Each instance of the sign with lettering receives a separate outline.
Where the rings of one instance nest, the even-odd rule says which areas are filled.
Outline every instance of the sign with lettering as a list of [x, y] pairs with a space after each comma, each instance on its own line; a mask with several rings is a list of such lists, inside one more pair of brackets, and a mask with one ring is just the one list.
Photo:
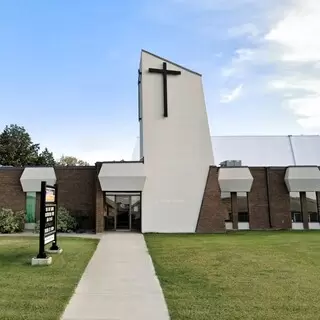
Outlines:
[[39, 251], [38, 258], [46, 258], [47, 256], [45, 250], [45, 245], [52, 243], [50, 250], [57, 251], [60, 249], [57, 245], [57, 185], [53, 186], [48, 186], [45, 181], [41, 183], [40, 213], [40, 228]]

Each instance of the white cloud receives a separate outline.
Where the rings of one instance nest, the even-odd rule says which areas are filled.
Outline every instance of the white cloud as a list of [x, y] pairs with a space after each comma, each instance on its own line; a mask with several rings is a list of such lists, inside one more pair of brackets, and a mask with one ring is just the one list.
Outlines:
[[222, 76], [225, 77], [229, 77], [233, 75], [236, 71], [236, 68], [232, 67], [225, 67], [227, 68], [222, 68], [221, 73]]
[[319, 51], [320, 53], [320, 41], [317, 39], [316, 34], [320, 29], [320, 2], [317, 0], [300, 0], [295, 2], [295, 4], [287, 16], [277, 23], [265, 36], [265, 40], [274, 42], [280, 45], [283, 49], [280, 56], [283, 61], [292, 61], [301, 62], [320, 61]]
[[236, 62], [250, 61], [253, 60], [255, 54], [254, 50], [247, 48], [240, 48], [235, 51], [236, 56], [234, 60]]
[[221, 69], [221, 75], [224, 77], [228, 78], [236, 75], [240, 75], [243, 71], [246, 63], [253, 61], [256, 53], [252, 49], [246, 48], [240, 48], [236, 50], [235, 49], [234, 55], [229, 65]]
[[[222, 68], [222, 76], [229, 79], [233, 77], [239, 81], [247, 81], [247, 92], [260, 81], [261, 85], [271, 93], [283, 101], [283, 105], [295, 115], [298, 123], [305, 129], [320, 128], [320, 38], [316, 36], [320, 28], [320, 0], [289, 0], [289, 6], [284, 11], [277, 3], [273, 7], [273, 16], [277, 16], [277, 19], [271, 20], [266, 19], [266, 25], [256, 25], [251, 23], [250, 19], [240, 28], [229, 29], [228, 34], [236, 36], [251, 35], [256, 39], [251, 39], [251, 43], [247, 41], [247, 47], [235, 50], [232, 58], [227, 65]], [[228, 101], [229, 95], [225, 95], [223, 101]], [[263, 29], [265, 33], [258, 33]], [[269, 16], [269, 11], [264, 14]]]
[[238, 26], [230, 28], [229, 27], [228, 34], [231, 37], [239, 37], [246, 36], [253, 37], [257, 37], [259, 34], [260, 33], [257, 27], [252, 23], [245, 23], [245, 24]]
[[228, 93], [221, 94], [220, 101], [222, 103], [228, 103], [232, 102], [240, 97], [243, 88], [243, 84], [241, 84], [238, 86], [230, 92]]
[[[320, 0], [232, 0], [228, 1], [220, 0], [166, 0], [165, 4], [173, 4], [173, 9], [179, 9], [178, 12], [191, 13], [188, 17], [188, 23], [210, 42], [217, 41], [218, 45], [222, 44], [223, 61], [228, 57], [230, 48], [239, 45], [233, 51], [232, 57], [221, 67], [219, 80], [221, 88], [232, 87], [234, 83], [246, 83], [246, 96], [261, 94], [261, 102], [264, 98], [262, 94], [267, 94], [270, 99], [280, 107], [284, 106], [294, 114], [298, 123], [304, 128], [320, 128], [319, 113], [320, 103], [320, 39], [316, 34], [320, 29]], [[224, 92], [220, 97], [221, 103], [228, 103], [237, 99], [242, 93], [242, 84], [229, 92]]]
[[320, 128], [320, 95], [316, 95], [308, 98], [295, 99], [289, 100], [289, 109], [290, 107], [298, 118], [298, 123], [302, 126], [308, 129]]
[[317, 31], [320, 30], [320, 1], [316, 0], [299, 0], [294, 2], [290, 12], [274, 26], [270, 30], [265, 37], [266, 43], [270, 43], [278, 46], [277, 57], [278, 55], [278, 68], [281, 79], [274, 79], [268, 83], [268, 87], [278, 92], [282, 93], [287, 102], [286, 107], [290, 109], [297, 118], [297, 122], [303, 127], [307, 129], [314, 128], [320, 128], [320, 74], [318, 69], [320, 58], [320, 40], [316, 35]]

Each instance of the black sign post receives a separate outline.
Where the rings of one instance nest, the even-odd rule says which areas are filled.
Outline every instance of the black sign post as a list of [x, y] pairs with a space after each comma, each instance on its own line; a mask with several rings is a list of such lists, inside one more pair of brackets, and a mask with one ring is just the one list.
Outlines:
[[39, 252], [36, 258], [42, 259], [46, 259], [47, 255], [45, 250], [45, 246], [51, 243], [50, 252], [58, 252], [60, 249], [57, 244], [57, 185], [51, 186], [47, 185], [46, 181], [42, 181], [41, 184], [40, 212], [40, 229], [39, 248]]

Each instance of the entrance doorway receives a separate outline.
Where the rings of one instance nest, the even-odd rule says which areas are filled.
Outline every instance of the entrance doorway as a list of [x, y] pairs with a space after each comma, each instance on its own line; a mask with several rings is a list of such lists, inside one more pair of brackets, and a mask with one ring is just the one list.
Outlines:
[[105, 214], [104, 212], [105, 220], [105, 230], [110, 231], [118, 231], [122, 230], [131, 231], [141, 231], [141, 192], [129, 193], [113, 193], [105, 192], [104, 200], [105, 202]]

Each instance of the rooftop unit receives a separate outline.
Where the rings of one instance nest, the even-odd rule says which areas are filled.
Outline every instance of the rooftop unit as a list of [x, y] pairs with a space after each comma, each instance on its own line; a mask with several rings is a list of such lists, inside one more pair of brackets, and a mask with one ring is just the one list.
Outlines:
[[220, 163], [221, 168], [222, 167], [241, 167], [242, 165], [242, 161], [240, 160], [226, 160]]

